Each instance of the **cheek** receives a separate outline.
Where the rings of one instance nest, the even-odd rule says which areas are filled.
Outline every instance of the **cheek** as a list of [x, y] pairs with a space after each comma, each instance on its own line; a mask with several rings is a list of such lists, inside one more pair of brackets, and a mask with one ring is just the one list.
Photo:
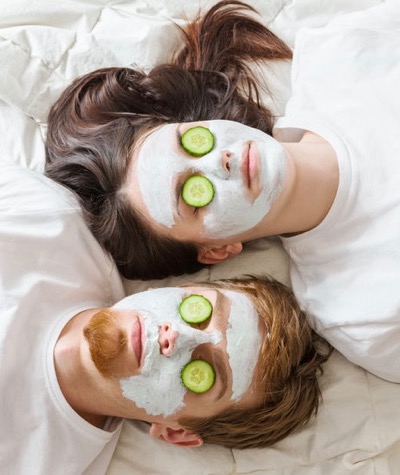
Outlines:
[[248, 200], [245, 200], [237, 183], [233, 181], [221, 180], [212, 180], [214, 185], [215, 193], [214, 199], [207, 207], [205, 211], [205, 215], [211, 217], [211, 216], [218, 219], [223, 217], [225, 213], [236, 214], [241, 210], [239, 205], [243, 205]]
[[171, 361], [164, 358], [159, 360], [157, 367], [153, 369], [151, 375], [145, 376], [134, 376], [120, 381], [121, 387], [124, 397], [134, 402], [136, 406], [145, 410], [147, 414], [156, 416], [160, 415], [165, 416], [170, 416], [174, 414], [184, 407], [184, 400], [186, 391], [181, 383], [180, 376], [181, 367], [185, 364], [181, 361]]
[[241, 184], [235, 181], [221, 181], [215, 186], [215, 197], [204, 213], [203, 228], [203, 234], [208, 237], [222, 239], [236, 235], [251, 228], [260, 218], [260, 213], [258, 209], [252, 206], [250, 199], [244, 194]]

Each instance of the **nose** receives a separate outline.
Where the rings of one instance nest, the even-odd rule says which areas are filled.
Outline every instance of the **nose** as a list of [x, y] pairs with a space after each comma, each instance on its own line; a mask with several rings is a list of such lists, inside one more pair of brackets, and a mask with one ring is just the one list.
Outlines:
[[229, 150], [223, 150], [221, 153], [221, 163], [223, 170], [228, 172], [230, 171], [230, 167], [231, 153]]
[[171, 325], [168, 321], [167, 323], [162, 324], [159, 330], [159, 340], [158, 338], [160, 348], [160, 352], [165, 356], [171, 356], [175, 346], [178, 335], [178, 332], [172, 329]]

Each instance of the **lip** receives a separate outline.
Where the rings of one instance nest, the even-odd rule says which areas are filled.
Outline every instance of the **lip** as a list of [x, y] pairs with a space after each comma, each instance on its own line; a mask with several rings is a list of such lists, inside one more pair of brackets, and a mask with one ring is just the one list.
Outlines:
[[240, 168], [245, 185], [249, 189], [255, 189], [252, 191], [257, 191], [259, 184], [257, 180], [259, 172], [259, 156], [257, 147], [254, 142], [248, 142], [245, 147], [242, 154], [242, 158]]
[[260, 158], [258, 148], [255, 142], [250, 143], [249, 154], [248, 153], [249, 159], [248, 169], [249, 171], [249, 180], [251, 184], [252, 184], [254, 188], [258, 189], [260, 185], [259, 180], [260, 180], [259, 176], [260, 168]]
[[135, 321], [132, 326], [131, 339], [131, 345], [136, 357], [138, 366], [140, 367], [142, 363], [143, 349], [143, 335], [142, 324], [141, 320], [138, 315]]
[[250, 157], [250, 153], [251, 143], [249, 142], [247, 143], [246, 143], [242, 153], [241, 161], [240, 165], [240, 169], [244, 183], [247, 188], [251, 188], [251, 180], [249, 167]]

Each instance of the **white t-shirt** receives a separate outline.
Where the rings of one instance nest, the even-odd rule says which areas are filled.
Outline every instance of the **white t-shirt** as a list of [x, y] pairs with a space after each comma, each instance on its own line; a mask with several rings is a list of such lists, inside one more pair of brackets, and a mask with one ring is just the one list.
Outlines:
[[83, 222], [78, 204], [70, 192], [43, 176], [11, 164], [0, 163], [0, 422], [0, 474], [5, 475], [89, 474], [98, 475], [106, 471], [120, 432], [120, 423], [110, 424], [106, 431], [96, 428], [77, 415], [64, 398], [57, 381], [53, 358], [54, 346], [61, 331], [70, 318], [85, 309], [110, 305], [124, 296], [122, 284], [118, 273], [110, 258], [104, 253]]
[[301, 130], [309, 130], [325, 138], [335, 149], [339, 163], [340, 179], [338, 192], [332, 207], [323, 222], [313, 230], [294, 237], [281, 239], [291, 258], [291, 278], [294, 291], [303, 309], [308, 312], [312, 326], [350, 360], [383, 378], [400, 383], [400, 88], [400, 5], [394, 1], [391, 6], [386, 5], [341, 17], [321, 29], [307, 29], [300, 32], [295, 45], [292, 78], [293, 97], [289, 100], [284, 118], [278, 121], [277, 137], [289, 141]]

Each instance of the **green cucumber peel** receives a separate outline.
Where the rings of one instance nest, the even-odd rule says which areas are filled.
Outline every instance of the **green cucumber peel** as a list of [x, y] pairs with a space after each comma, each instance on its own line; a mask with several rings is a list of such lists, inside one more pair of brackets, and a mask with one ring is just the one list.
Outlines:
[[187, 323], [192, 324], [203, 323], [211, 317], [213, 311], [213, 307], [210, 301], [205, 297], [201, 295], [196, 294], [192, 294], [183, 299], [179, 306], [179, 313], [182, 319]]
[[204, 176], [198, 175], [194, 175], [187, 179], [184, 184], [182, 188], [181, 194], [182, 198], [187, 205], [197, 208], [201, 208], [209, 204], [213, 200], [215, 192], [214, 187], [210, 180]]
[[211, 131], [207, 128], [202, 126], [197, 126], [189, 129], [185, 131], [181, 137], [181, 144], [184, 150], [191, 155], [198, 157], [202, 156], [210, 152], [214, 147], [215, 140], [214, 136]]
[[184, 366], [181, 372], [181, 379], [182, 383], [186, 388], [192, 392], [200, 394], [209, 391], [215, 383], [215, 372], [212, 366], [207, 362], [203, 360], [193, 360]]

